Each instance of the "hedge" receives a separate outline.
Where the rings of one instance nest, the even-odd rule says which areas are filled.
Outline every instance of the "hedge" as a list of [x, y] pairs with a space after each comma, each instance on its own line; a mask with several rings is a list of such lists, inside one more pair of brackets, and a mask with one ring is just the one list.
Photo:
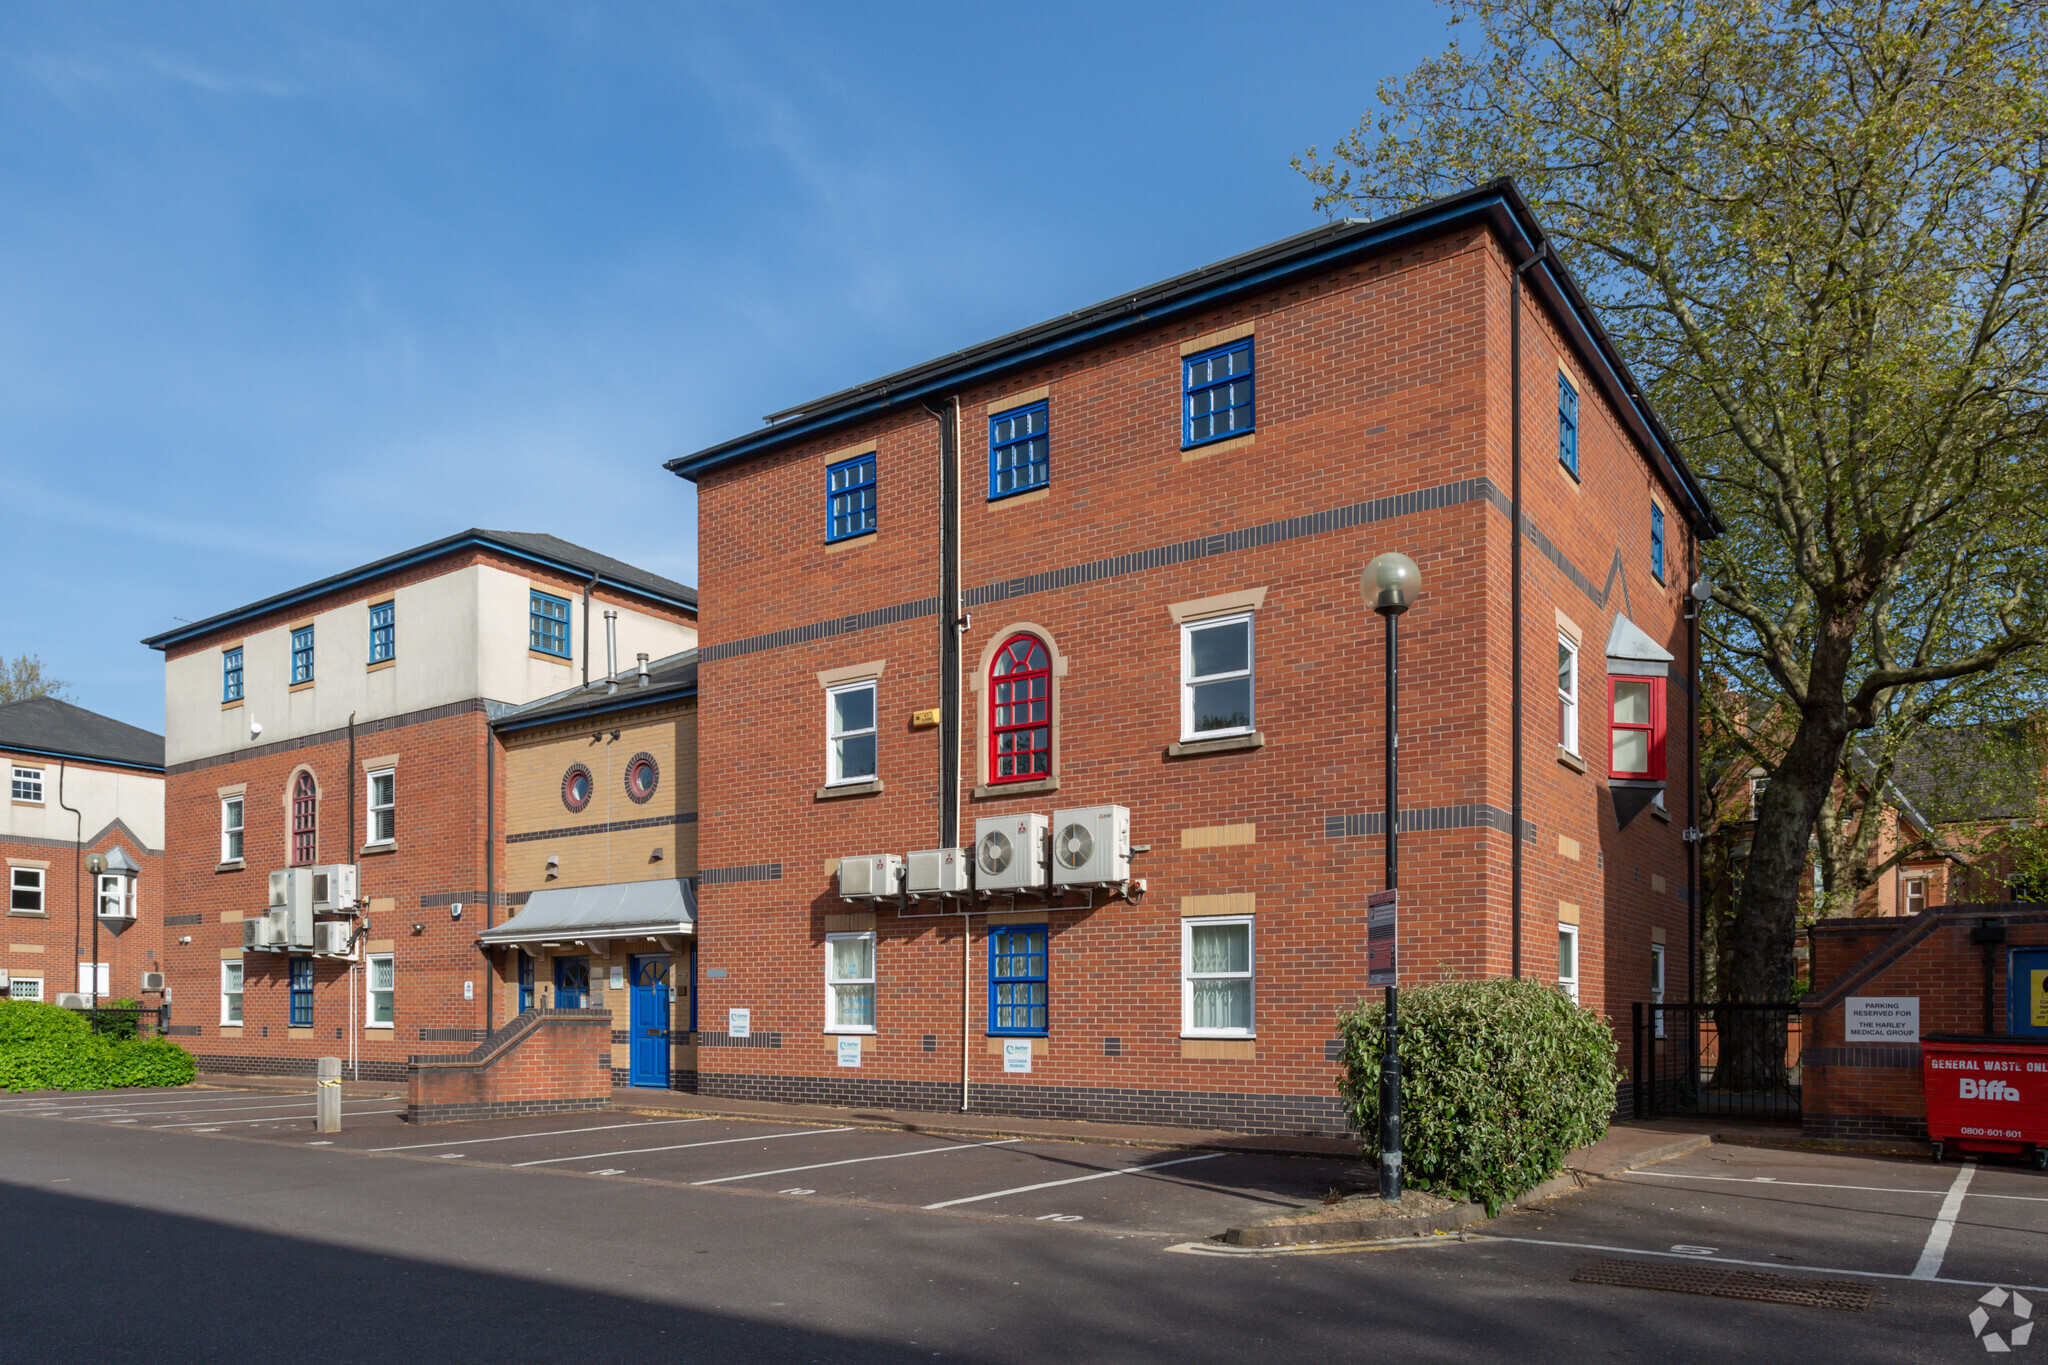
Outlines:
[[[1616, 1100], [1615, 1040], [1603, 1017], [1576, 1004], [1555, 987], [1528, 981], [1493, 980], [1423, 985], [1400, 993], [1398, 1053], [1403, 1067], [1402, 1142], [1405, 1182], [1445, 1196], [1484, 1203], [1490, 1212], [1557, 1173], [1569, 1152], [1603, 1137]], [[1369, 1158], [1377, 1160], [1380, 1068], [1384, 1044], [1384, 1003], [1370, 1000], [1340, 1018], [1346, 1074], [1339, 1087]]]
[[18, 1091], [180, 1086], [191, 1082], [197, 1073], [195, 1061], [184, 1049], [164, 1038], [111, 1040], [93, 1034], [86, 1019], [75, 1011], [39, 1002], [0, 999], [0, 1090]]

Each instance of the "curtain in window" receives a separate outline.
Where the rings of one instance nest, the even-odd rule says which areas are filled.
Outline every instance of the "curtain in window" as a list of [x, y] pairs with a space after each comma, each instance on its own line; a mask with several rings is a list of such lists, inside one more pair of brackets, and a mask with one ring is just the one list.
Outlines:
[[834, 1025], [844, 1027], [871, 1027], [874, 1021], [873, 940], [866, 937], [850, 937], [831, 940], [831, 973], [834, 983]]
[[[1250, 932], [1248, 925], [1191, 926], [1191, 959], [1193, 1006], [1192, 1026], [1198, 1029], [1247, 1029], [1251, 1028]], [[1213, 977], [1223, 973], [1243, 973], [1239, 976]]]

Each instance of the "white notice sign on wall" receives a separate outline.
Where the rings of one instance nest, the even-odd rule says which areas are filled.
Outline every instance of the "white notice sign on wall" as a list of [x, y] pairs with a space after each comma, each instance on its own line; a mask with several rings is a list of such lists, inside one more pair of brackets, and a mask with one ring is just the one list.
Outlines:
[[1032, 1069], [1032, 1042], [1028, 1039], [1006, 1039], [1003, 1043], [1003, 1063], [1005, 1073], [1029, 1073]]
[[1845, 1042], [1917, 1043], [1920, 1039], [1919, 997], [1849, 997], [1845, 1002]]
[[861, 1037], [856, 1035], [837, 1037], [837, 1064], [841, 1067], [859, 1067], [861, 1063]]
[[750, 1008], [733, 1008], [728, 1010], [728, 1035], [733, 1038], [745, 1038], [750, 1036]]

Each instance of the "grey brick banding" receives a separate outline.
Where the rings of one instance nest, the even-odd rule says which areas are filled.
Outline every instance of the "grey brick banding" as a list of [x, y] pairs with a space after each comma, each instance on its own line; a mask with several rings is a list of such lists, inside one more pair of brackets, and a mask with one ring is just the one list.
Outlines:
[[[1507, 832], [1512, 826], [1511, 813], [1484, 802], [1436, 807], [1403, 809], [1399, 813], [1400, 830], [1404, 833], [1480, 827]], [[1360, 813], [1332, 813], [1324, 816], [1324, 838], [1377, 837], [1383, 833], [1385, 821], [1384, 810]], [[1524, 842], [1534, 842], [1538, 834], [1535, 822], [1524, 820], [1523, 836]]]
[[509, 844], [658, 827], [697, 823], [698, 814], [692, 811], [659, 816], [613, 821], [576, 827], [567, 827], [525, 832], [507, 835], [505, 842]]
[[1916, 1045], [1898, 1046], [1833, 1046], [1808, 1048], [1802, 1052], [1802, 1066], [1919, 1070], [1921, 1063], [1920, 1048]]
[[762, 864], [701, 869], [696, 878], [700, 885], [709, 885], [780, 880], [783, 874], [781, 863]]
[[701, 1047], [730, 1048], [764, 1048], [779, 1049], [782, 1045], [782, 1035], [776, 1031], [755, 1031], [745, 1037], [734, 1037], [728, 1033], [720, 1031], [700, 1031], [697, 1035], [697, 1045]]

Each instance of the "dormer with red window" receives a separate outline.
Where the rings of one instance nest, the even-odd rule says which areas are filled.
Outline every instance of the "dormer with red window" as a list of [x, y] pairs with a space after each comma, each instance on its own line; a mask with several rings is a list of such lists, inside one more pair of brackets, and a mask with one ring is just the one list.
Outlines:
[[1606, 645], [1608, 721], [1607, 748], [1609, 789], [1613, 797], [1619, 825], [1625, 827], [1646, 807], [1668, 820], [1662, 799], [1666, 785], [1666, 744], [1669, 713], [1666, 692], [1673, 655], [1658, 645], [1627, 616], [1616, 615]]

